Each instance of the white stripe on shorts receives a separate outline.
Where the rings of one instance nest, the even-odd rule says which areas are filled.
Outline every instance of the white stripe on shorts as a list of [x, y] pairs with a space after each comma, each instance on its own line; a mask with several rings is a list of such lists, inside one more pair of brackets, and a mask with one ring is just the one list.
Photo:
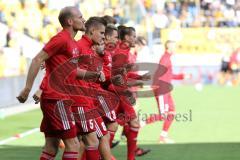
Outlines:
[[113, 120], [112, 116], [111, 118], [111, 113], [110, 112], [107, 104], [103, 96], [98, 96], [101, 104], [102, 105], [107, 117], [111, 120]]
[[85, 116], [84, 114], [84, 110], [83, 107], [78, 107], [79, 116], [80, 118], [83, 131], [84, 132], [88, 132], [88, 129]]
[[64, 116], [66, 120], [65, 122], [68, 130], [69, 128], [70, 130], [70, 126], [69, 121], [67, 116], [66, 109], [65, 109], [63, 101], [60, 102], [63, 112]]
[[64, 112], [65, 120], [66, 118], [67, 129], [70, 129], [70, 124], [66, 110], [64, 106], [63, 100], [62, 102], [61, 100], [62, 108]]
[[103, 137], [103, 135], [100, 128], [99, 127], [96, 121], [97, 120], [94, 120], [95, 122], [96, 131], [97, 135], [99, 138], [102, 137]]
[[62, 101], [58, 101], [57, 104], [61, 119], [64, 129], [65, 130], [70, 129], [70, 125], [67, 117], [66, 111], [64, 107], [64, 105]]

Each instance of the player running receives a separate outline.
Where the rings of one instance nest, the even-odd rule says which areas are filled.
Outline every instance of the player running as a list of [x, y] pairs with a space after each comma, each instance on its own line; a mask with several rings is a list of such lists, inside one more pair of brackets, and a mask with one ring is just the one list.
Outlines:
[[[66, 94], [60, 92], [55, 89], [56, 87], [60, 89], [64, 88], [64, 83], [57, 83], [65, 78], [62, 78], [67, 76], [67, 70], [58, 70], [59, 67], [64, 64], [69, 62], [69, 60], [77, 54], [78, 50], [76, 42], [74, 39], [74, 37], [78, 31], [84, 31], [85, 29], [84, 23], [85, 21], [80, 11], [75, 7], [66, 7], [61, 10], [58, 18], [63, 30], [56, 34], [33, 59], [28, 72], [26, 84], [24, 88], [21, 92], [17, 98], [20, 103], [24, 103], [27, 99], [30, 92], [35, 79], [38, 72], [42, 63], [45, 62], [46, 66], [46, 83], [42, 89], [41, 102], [40, 100], [41, 109], [43, 113], [43, 118], [40, 129], [44, 132], [45, 138], [45, 146], [40, 157], [40, 160], [50, 160], [55, 158], [59, 144], [61, 138], [65, 145], [65, 149], [61, 160], [77, 160], [78, 156], [79, 147], [79, 143], [76, 134], [76, 129], [74, 121], [72, 118], [71, 103], [71, 98]], [[77, 77], [77, 74], [74, 76]]]
[[[160, 116], [163, 121], [163, 126], [162, 131], [160, 135], [160, 142], [163, 143], [174, 143], [174, 141], [168, 137], [168, 132], [171, 125], [174, 120], [174, 117], [176, 113], [175, 109], [175, 105], [172, 96], [170, 92], [165, 94], [160, 94], [161, 90], [154, 90], [155, 99], [156, 99], [159, 112]], [[163, 55], [160, 60], [159, 64], [162, 65], [157, 70], [153, 78], [153, 87], [155, 86], [159, 86], [158, 82], [161, 80], [170, 84], [172, 80], [181, 80], [185, 78], [189, 75], [179, 74], [174, 74], [172, 70], [172, 66], [171, 57], [173, 55], [175, 47], [175, 42], [173, 41], [168, 40], [165, 44], [165, 51]], [[165, 74], [161, 76], [158, 74], [162, 71], [159, 70], [163, 67], [162, 66], [166, 67], [167, 70]]]

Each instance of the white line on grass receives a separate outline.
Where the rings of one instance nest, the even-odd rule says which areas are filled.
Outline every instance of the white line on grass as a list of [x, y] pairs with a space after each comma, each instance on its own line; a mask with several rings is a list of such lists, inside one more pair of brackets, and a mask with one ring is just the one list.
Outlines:
[[10, 142], [24, 137], [32, 134], [36, 132], [39, 132], [40, 129], [39, 128], [36, 128], [29, 130], [20, 134], [16, 134], [16, 135], [6, 139], [0, 141], [0, 145], [3, 145]]

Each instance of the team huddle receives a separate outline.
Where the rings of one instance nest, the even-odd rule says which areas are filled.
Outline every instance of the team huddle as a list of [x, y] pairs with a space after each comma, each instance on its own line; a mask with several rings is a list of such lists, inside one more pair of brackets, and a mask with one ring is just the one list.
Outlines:
[[[86, 22], [79, 10], [75, 7], [65, 7], [60, 11], [58, 19], [63, 29], [53, 37], [49, 41], [37, 55], [33, 59], [28, 73], [25, 87], [17, 98], [22, 104], [26, 101], [31, 90], [36, 76], [43, 63], [46, 72], [39, 89], [33, 97], [36, 102], [40, 101], [43, 117], [40, 129], [45, 135], [45, 144], [39, 160], [53, 160], [57, 153], [60, 145], [65, 149], [61, 160], [96, 160], [100, 159], [109, 160], [115, 159], [111, 152], [111, 148], [113, 144], [114, 137], [119, 125], [123, 126], [123, 133], [126, 137], [127, 141], [127, 160], [134, 160], [136, 156], [141, 156], [146, 154], [150, 151], [137, 147], [137, 140], [140, 124], [133, 106], [136, 102], [136, 95], [132, 92], [131, 88], [136, 87], [141, 87], [144, 81], [149, 81], [151, 76], [148, 73], [141, 75], [134, 71], [137, 66], [135, 64], [136, 58], [131, 52], [131, 48], [135, 48], [136, 38], [136, 32], [133, 27], [119, 26], [116, 28], [114, 18], [109, 16], [99, 17], [90, 17]], [[78, 31], [83, 32], [83, 36], [78, 40], [73, 39]], [[170, 108], [170, 116], [174, 116], [175, 110], [172, 105], [166, 107]], [[163, 140], [167, 140], [167, 131], [163, 131], [161, 135]], [[163, 107], [161, 114], [166, 110], [160, 101], [159, 108]], [[160, 98], [169, 100], [172, 96], [168, 95]], [[171, 121], [167, 120], [166, 124], [168, 129], [173, 120]], [[160, 96], [157, 92], [155, 97]], [[168, 42], [170, 46], [172, 42]]]

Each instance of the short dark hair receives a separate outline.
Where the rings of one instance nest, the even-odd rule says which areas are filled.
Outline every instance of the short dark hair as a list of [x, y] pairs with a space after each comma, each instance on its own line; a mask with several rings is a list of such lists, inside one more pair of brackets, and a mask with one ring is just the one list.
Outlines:
[[107, 25], [110, 24], [114, 24], [114, 26], [117, 22], [115, 18], [111, 16], [107, 15], [103, 16], [102, 18], [106, 21]]
[[73, 16], [72, 11], [72, 9], [76, 8], [73, 6], [67, 6], [69, 7], [65, 7], [62, 9], [61, 10], [59, 14], [58, 19], [62, 27], [68, 26], [67, 25], [66, 20], [72, 17]]
[[111, 36], [113, 33], [113, 31], [118, 31], [116, 27], [112, 24], [108, 24], [106, 28], [105, 29], [105, 37], [107, 35]]
[[107, 23], [102, 17], [94, 16], [92, 17], [91, 17], [88, 19], [89, 21], [94, 20], [99, 21], [101, 23], [106, 27], [107, 25]]
[[118, 31], [119, 34], [119, 38], [122, 40], [124, 40], [126, 35], [131, 35], [132, 32], [135, 32], [135, 29], [133, 27], [129, 27], [121, 26]]
[[101, 17], [91, 17], [85, 22], [86, 32], [87, 33], [89, 33], [90, 29], [94, 27], [98, 27], [103, 25], [104, 27], [105, 25], [105, 24], [103, 20], [102, 21]]

